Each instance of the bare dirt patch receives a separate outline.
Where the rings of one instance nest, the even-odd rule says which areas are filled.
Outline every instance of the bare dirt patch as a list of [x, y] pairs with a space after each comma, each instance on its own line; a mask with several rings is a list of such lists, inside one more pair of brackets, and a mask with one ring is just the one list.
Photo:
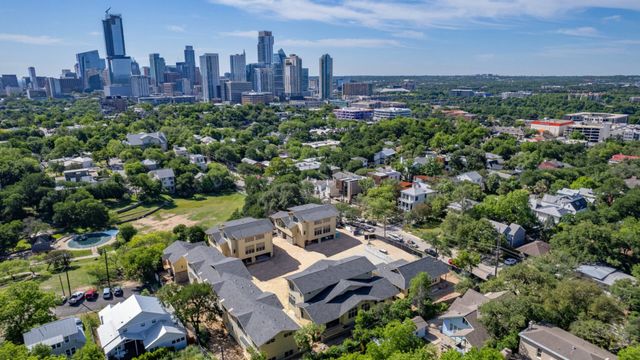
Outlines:
[[132, 225], [144, 233], [154, 231], [171, 231], [174, 227], [178, 225], [183, 224], [187, 226], [192, 226], [197, 224], [199, 222], [189, 219], [183, 215], [158, 215], [154, 216], [151, 216], [134, 221]]

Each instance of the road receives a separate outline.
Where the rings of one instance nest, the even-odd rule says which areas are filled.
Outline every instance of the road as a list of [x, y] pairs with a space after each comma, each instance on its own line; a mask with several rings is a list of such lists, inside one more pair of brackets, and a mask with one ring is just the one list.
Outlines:
[[64, 318], [81, 315], [85, 313], [101, 311], [107, 304], [114, 304], [123, 301], [134, 293], [133, 288], [123, 288], [123, 296], [119, 297], [113, 297], [108, 300], [102, 299], [102, 289], [98, 290], [100, 297], [94, 301], [83, 300], [82, 303], [74, 305], [64, 304], [55, 308], [54, 312], [58, 318]]

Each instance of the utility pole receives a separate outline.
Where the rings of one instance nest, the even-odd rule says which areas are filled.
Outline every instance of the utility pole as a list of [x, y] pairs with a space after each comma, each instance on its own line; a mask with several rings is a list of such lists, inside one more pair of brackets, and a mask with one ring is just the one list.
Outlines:
[[68, 254], [65, 253], [63, 256], [64, 257], [65, 269], [67, 283], [69, 296], [71, 296], [72, 292], [71, 293], [70, 282], [68, 273], [69, 263], [69, 259]]
[[107, 250], [103, 250], [104, 257], [105, 263], [106, 273], [107, 277], [107, 281], [109, 289], [111, 289], [110, 279], [109, 272], [108, 261], [107, 254]]
[[495, 260], [494, 277], [497, 277], [498, 271], [500, 248], [500, 236], [497, 236], [496, 239], [496, 248], [495, 252], [496, 254]]
[[60, 273], [59, 275], [59, 279], [61, 287], [62, 293], [63, 293], [63, 297], [67, 297], [66, 296], [64, 288], [62, 278]]

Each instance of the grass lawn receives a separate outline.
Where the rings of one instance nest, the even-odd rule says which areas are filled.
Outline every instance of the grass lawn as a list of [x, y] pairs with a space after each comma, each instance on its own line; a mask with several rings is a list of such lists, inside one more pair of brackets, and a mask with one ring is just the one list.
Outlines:
[[405, 230], [421, 238], [424, 234], [430, 233], [438, 236], [441, 232], [440, 226], [441, 222], [435, 221], [436, 222], [431, 222], [417, 226], [408, 226]]
[[[89, 265], [101, 260], [101, 258], [94, 259], [88, 259], [77, 261], [72, 261], [71, 265], [72, 269], [69, 272], [69, 279], [72, 292], [78, 289], [83, 288], [91, 287], [95, 278], [87, 273], [88, 264]], [[43, 275], [44, 280], [41, 282], [40, 287], [42, 290], [55, 292], [57, 296], [62, 294], [60, 287], [59, 275], [61, 276], [65, 291], [67, 294], [67, 287], [66, 276], [64, 272], [49, 275], [46, 271]]]
[[85, 256], [92, 255], [92, 250], [90, 249], [82, 249], [80, 250], [69, 250], [72, 255], [73, 259], [74, 258]]
[[200, 225], [206, 227], [210, 227], [226, 221], [235, 210], [241, 208], [244, 204], [245, 195], [238, 193], [215, 196], [202, 196], [196, 199], [182, 199], [178, 198], [174, 199], [172, 204], [158, 211], [150, 216], [161, 219], [170, 216], [177, 215], [184, 216], [188, 219], [196, 222]]

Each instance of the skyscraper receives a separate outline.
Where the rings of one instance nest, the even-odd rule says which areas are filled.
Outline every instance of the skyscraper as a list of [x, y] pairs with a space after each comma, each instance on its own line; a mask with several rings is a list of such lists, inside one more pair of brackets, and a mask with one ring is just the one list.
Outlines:
[[279, 97], [284, 95], [284, 65], [286, 57], [286, 54], [283, 49], [279, 49], [279, 51], [273, 54], [273, 61], [272, 66], [273, 68], [274, 78], [273, 95]]
[[166, 68], [165, 60], [157, 53], [153, 53], [149, 55], [150, 72], [151, 84], [154, 86], [158, 86], [164, 82], [164, 75]]
[[245, 82], [246, 80], [246, 55], [244, 51], [240, 54], [230, 55], [230, 67], [231, 79], [232, 81]]
[[302, 95], [305, 95], [309, 88], [309, 69], [307, 68], [302, 68], [302, 74], [301, 87], [301, 91]]
[[133, 75], [131, 78], [132, 96], [137, 98], [141, 97], [150, 96], [149, 85], [149, 77], [142, 75]]
[[97, 90], [102, 88], [100, 76], [101, 73], [106, 67], [104, 59], [100, 58], [98, 50], [89, 51], [75, 54], [78, 66], [78, 75], [80, 79], [82, 79], [84, 89]]
[[256, 72], [255, 77], [255, 82], [254, 89], [258, 92], [273, 92], [273, 84], [274, 80], [273, 69], [270, 67], [264, 67], [262, 68], [256, 68], [255, 71]]
[[185, 68], [188, 78], [192, 87], [196, 82], [196, 71], [195, 52], [192, 46], [186, 45], [184, 51], [184, 56]]
[[287, 96], [294, 97], [302, 95], [302, 79], [303, 75], [302, 68], [302, 59], [294, 54], [290, 54], [290, 56], [285, 59], [284, 70], [284, 91]]
[[325, 54], [320, 57], [319, 62], [319, 95], [321, 99], [330, 99], [332, 94], [333, 72], [333, 59], [329, 54]]
[[200, 68], [202, 79], [202, 93], [203, 101], [208, 102], [214, 99], [222, 97], [218, 94], [219, 84], [219, 61], [218, 54], [214, 53], [207, 53], [200, 56]]
[[38, 86], [36, 72], [35, 67], [30, 67], [29, 66], [28, 71], [30, 82], [30, 88], [36, 90], [34, 89], [38, 89]]
[[131, 86], [130, 82], [131, 74], [131, 58], [126, 55], [122, 19], [121, 15], [110, 14], [107, 12], [103, 21], [103, 26], [109, 73], [109, 84], [105, 89], [105, 95], [116, 95], [129, 96], [131, 91]]
[[258, 62], [264, 64], [271, 64], [272, 62], [274, 39], [271, 31], [260, 31], [259, 34], [257, 47], [258, 55]]
[[131, 63], [131, 70], [132, 76], [135, 75], [141, 75], [139, 63], [134, 59]]

